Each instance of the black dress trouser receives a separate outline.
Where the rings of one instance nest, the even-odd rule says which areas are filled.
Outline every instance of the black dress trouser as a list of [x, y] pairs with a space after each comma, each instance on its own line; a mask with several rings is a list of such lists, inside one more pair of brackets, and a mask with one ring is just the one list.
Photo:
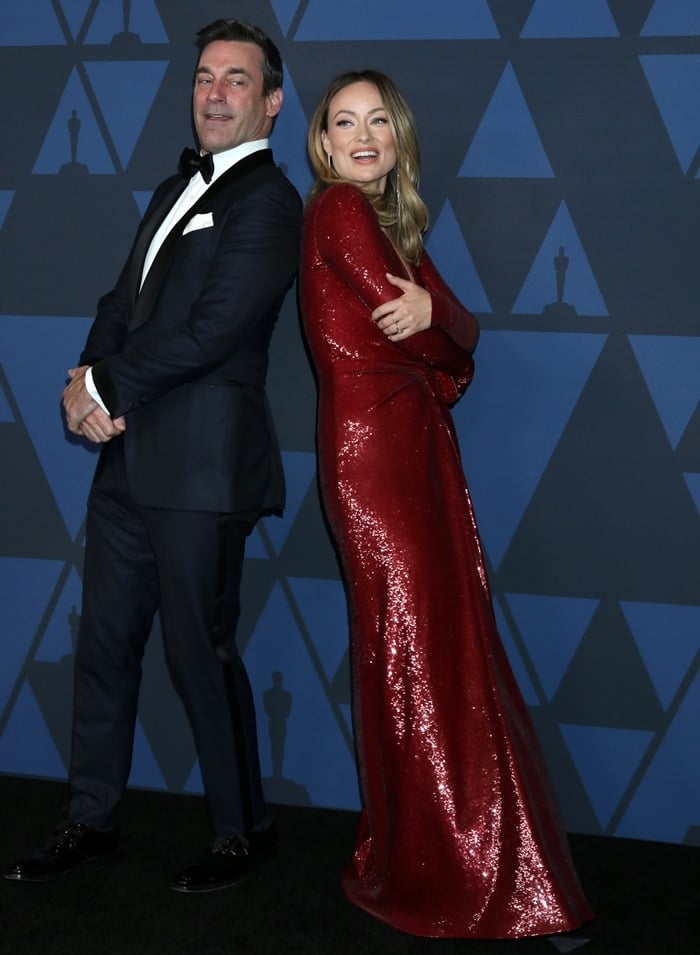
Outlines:
[[213, 834], [222, 837], [264, 826], [269, 818], [261, 784], [253, 698], [247, 674], [235, 642], [245, 541], [253, 525], [228, 514], [149, 508], [137, 506], [129, 493], [121, 448], [113, 448], [102, 463], [89, 497], [80, 630], [76, 649], [69, 817], [105, 831], [117, 825], [118, 809], [130, 773], [143, 655], [155, 614], [159, 610], [166, 659], [173, 684], [184, 705], [193, 732]]

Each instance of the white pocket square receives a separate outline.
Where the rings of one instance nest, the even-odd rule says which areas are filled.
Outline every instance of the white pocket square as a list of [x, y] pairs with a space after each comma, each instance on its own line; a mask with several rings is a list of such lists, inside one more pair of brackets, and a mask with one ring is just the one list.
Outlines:
[[212, 212], [195, 214], [189, 221], [185, 227], [182, 234], [184, 235], [193, 231], [205, 228], [213, 227], [214, 224]]

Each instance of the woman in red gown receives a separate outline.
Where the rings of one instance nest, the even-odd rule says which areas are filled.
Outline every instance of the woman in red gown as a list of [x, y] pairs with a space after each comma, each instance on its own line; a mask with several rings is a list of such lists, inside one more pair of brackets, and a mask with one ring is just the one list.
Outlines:
[[418, 151], [413, 117], [395, 85], [380, 72], [341, 75], [327, 90], [310, 124], [309, 151], [317, 177], [305, 213], [300, 298], [304, 325], [319, 384], [318, 455], [323, 500], [340, 553], [350, 605], [354, 721], [363, 808], [355, 852], [343, 881], [349, 900], [392, 926], [421, 937], [510, 938], [570, 931], [592, 915], [578, 883], [534, 732], [496, 630], [484, 561], [450, 410], [471, 380], [479, 324], [446, 287], [421, 245], [428, 214], [417, 193]]

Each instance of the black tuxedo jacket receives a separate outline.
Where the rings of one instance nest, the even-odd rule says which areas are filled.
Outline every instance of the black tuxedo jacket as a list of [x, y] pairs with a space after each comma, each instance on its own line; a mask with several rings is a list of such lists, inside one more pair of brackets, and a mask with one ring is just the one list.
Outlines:
[[112, 417], [125, 415], [126, 431], [103, 447], [96, 478], [122, 442], [129, 488], [135, 501], [143, 506], [253, 514], [283, 509], [284, 481], [279, 449], [265, 393], [269, 341], [285, 294], [292, 282], [298, 265], [301, 202], [296, 190], [273, 162], [271, 150], [262, 150], [243, 159], [216, 180], [166, 237], [139, 292], [143, 261], [151, 239], [185, 185], [179, 176], [166, 180], [155, 192], [115, 288], [101, 299], [79, 363], [93, 366], [93, 379]]

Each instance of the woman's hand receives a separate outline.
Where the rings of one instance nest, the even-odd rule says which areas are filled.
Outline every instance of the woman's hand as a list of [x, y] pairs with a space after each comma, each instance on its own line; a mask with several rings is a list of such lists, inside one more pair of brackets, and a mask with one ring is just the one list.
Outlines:
[[430, 294], [415, 282], [387, 273], [387, 280], [403, 292], [399, 297], [381, 305], [373, 311], [372, 318], [383, 333], [392, 340], [401, 341], [431, 326], [432, 314], [432, 302]]

